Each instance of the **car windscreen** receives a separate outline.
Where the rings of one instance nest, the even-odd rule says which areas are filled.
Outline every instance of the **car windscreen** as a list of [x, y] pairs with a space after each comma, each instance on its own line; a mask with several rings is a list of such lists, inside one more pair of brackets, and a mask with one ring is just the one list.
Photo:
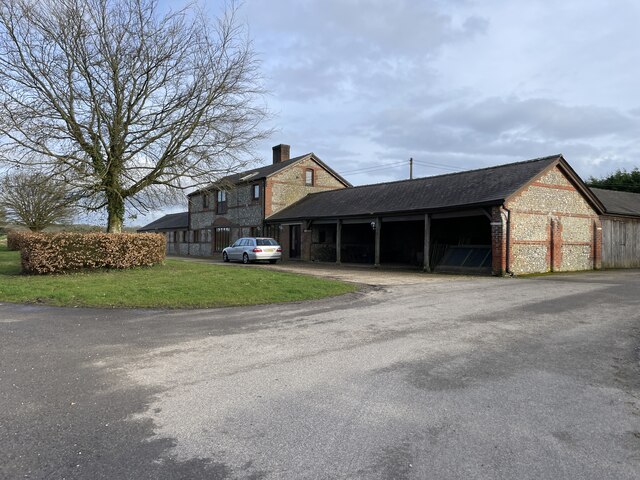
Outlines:
[[273, 239], [269, 238], [258, 238], [260, 239], [256, 239], [258, 247], [259, 246], [273, 246], [278, 245], [277, 241]]

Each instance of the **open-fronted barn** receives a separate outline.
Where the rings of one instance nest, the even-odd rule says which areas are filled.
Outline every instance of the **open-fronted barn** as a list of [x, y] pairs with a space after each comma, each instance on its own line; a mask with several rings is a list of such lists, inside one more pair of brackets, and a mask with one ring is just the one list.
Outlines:
[[418, 265], [427, 270], [472, 272], [491, 272], [496, 275], [595, 269], [601, 266], [600, 249], [601, 235], [600, 216], [605, 208], [560, 154], [518, 163], [425, 178], [357, 187], [309, 195], [267, 219], [273, 233], [279, 236], [286, 257], [313, 260], [356, 263]]

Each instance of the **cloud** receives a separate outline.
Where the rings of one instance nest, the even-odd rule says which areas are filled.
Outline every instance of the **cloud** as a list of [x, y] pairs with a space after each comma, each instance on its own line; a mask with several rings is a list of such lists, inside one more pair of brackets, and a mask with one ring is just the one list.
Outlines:
[[501, 133], [518, 132], [531, 136], [556, 139], [581, 139], [599, 137], [605, 135], [625, 134], [640, 127], [640, 122], [626, 114], [613, 108], [586, 105], [578, 106], [568, 106], [551, 99], [537, 98], [521, 99], [514, 97], [503, 98], [499, 97], [490, 97], [474, 103], [458, 104], [434, 115], [433, 121], [454, 128], [469, 130], [491, 134]]
[[481, 33], [487, 28], [487, 21], [477, 16], [464, 17], [459, 21], [442, 9], [439, 2], [401, 0], [392, 2], [379, 0], [364, 1], [354, 0], [328, 0], [321, 2], [305, 1], [288, 3], [286, 7], [278, 8], [279, 1], [253, 5], [249, 12], [249, 20], [256, 35], [260, 35], [260, 46], [275, 94], [302, 100], [322, 97], [341, 98], [378, 93], [398, 78], [421, 78], [426, 72], [429, 61], [443, 45], [468, 40]]
[[353, 172], [345, 176], [356, 185], [408, 177], [408, 157], [416, 159], [415, 175], [424, 176], [521, 160], [562, 152], [582, 178], [640, 165], [640, 95], [637, 84], [640, 77], [640, 30], [637, 26], [640, 4], [637, 0], [616, 0], [615, 7], [607, 0], [584, 0], [508, 2], [500, 0], [245, 0], [240, 13], [247, 22], [271, 93], [270, 109], [278, 114], [269, 123], [277, 133], [259, 146], [258, 153], [268, 164], [273, 144], [291, 143], [293, 156], [313, 151], [339, 172]]
[[[245, 9], [273, 91], [273, 109], [281, 113], [273, 122], [279, 131], [272, 143], [291, 142], [295, 153], [313, 150], [338, 170], [353, 171], [374, 165], [395, 164], [412, 156], [437, 164], [438, 159], [453, 168], [472, 168], [563, 152], [581, 174], [603, 174], [610, 165], [631, 167], [639, 160], [640, 102], [635, 81], [640, 75], [640, 57], [635, 46], [640, 39], [640, 34], [633, 21], [640, 9], [635, 1], [621, 0], [615, 13], [604, 0], [585, 3], [573, 0], [554, 5], [541, 1], [506, 3], [495, 0], [428, 1], [328, 0], [321, 2], [306, 0], [295, 2], [248, 2]], [[358, 173], [348, 178], [357, 183], [394, 179], [406, 174], [406, 168], [393, 166], [387, 169]], [[424, 174], [440, 173], [435, 167]]]

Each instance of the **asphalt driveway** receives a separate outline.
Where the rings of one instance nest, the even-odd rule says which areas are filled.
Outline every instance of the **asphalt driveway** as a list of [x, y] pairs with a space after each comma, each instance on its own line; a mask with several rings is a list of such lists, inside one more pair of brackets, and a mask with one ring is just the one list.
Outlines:
[[311, 303], [199, 311], [151, 311], [66, 309], [0, 304], [0, 478], [173, 479], [405, 479], [637, 479], [640, 474], [640, 271], [620, 271], [520, 279], [466, 278], [370, 288], [356, 294]]

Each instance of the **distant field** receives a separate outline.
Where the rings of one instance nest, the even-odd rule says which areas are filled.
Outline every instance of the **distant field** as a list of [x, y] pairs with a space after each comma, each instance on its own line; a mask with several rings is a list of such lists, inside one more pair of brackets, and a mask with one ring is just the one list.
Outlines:
[[268, 270], [259, 266], [255, 268], [238, 265], [218, 265], [177, 260], [167, 260], [165, 265], [127, 270], [107, 270], [47, 276], [29, 276], [20, 274], [20, 252], [7, 251], [6, 243], [0, 243], [0, 301], [23, 303], [40, 303], [59, 306], [131, 307], [154, 308], [196, 308], [250, 305], [308, 300], [338, 295], [355, 291], [356, 286], [342, 282]]

